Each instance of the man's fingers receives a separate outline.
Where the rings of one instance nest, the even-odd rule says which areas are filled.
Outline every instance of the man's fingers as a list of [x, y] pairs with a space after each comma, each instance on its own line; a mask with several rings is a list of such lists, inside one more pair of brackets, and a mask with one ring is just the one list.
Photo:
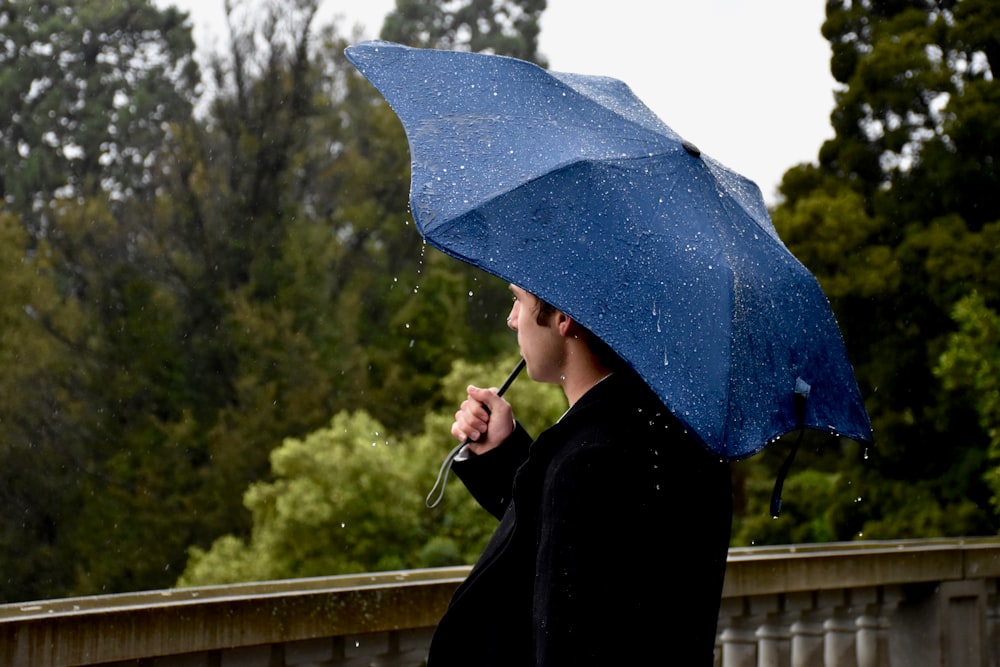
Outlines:
[[[473, 386], [468, 386], [468, 397], [455, 414], [455, 421], [452, 427], [452, 435], [461, 442], [468, 441], [481, 444], [489, 448], [502, 442], [510, 433], [513, 427], [510, 405], [500, 396], [496, 388], [484, 389]], [[490, 428], [496, 422], [499, 428]]]
[[490, 415], [486, 408], [478, 400], [468, 399], [462, 403], [460, 410], [455, 413], [455, 421], [452, 428], [452, 435], [462, 441], [466, 440], [477, 441], [487, 431]]

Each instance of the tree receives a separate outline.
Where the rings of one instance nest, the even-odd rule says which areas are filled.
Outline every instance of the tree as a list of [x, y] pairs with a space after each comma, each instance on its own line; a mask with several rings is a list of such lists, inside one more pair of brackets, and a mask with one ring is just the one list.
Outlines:
[[23, 215], [32, 234], [53, 233], [42, 226], [43, 211], [53, 198], [87, 197], [103, 192], [117, 200], [150, 192], [157, 156], [169, 123], [188, 118], [198, 73], [193, 57], [194, 46], [185, 15], [175, 9], [159, 10], [148, 0], [123, 0], [114, 4], [84, 0], [8, 0], [0, 9], [0, 123], [0, 198]]
[[[1000, 89], [994, 79], [1000, 13], [994, 3], [971, 0], [952, 2], [870, 0], [863, 2], [829, 2], [823, 32], [832, 47], [831, 69], [840, 86], [831, 118], [836, 135], [821, 148], [817, 165], [802, 165], [787, 172], [780, 188], [784, 199], [774, 212], [774, 222], [794, 254], [815, 271], [837, 314], [875, 427], [876, 446], [867, 460], [857, 456], [839, 470], [850, 475], [860, 502], [848, 510], [849, 496], [836, 501], [853, 519], [834, 535], [839, 539], [995, 532], [997, 524], [982, 477], [987, 439], [966, 402], [938, 382], [932, 371], [954, 327], [950, 314], [957, 301], [975, 289], [991, 304], [998, 298], [995, 228], [1000, 209], [991, 193], [1000, 186], [994, 165], [998, 150]], [[830, 459], [816, 459], [832, 471]]]
[[457, 3], [438, 0], [397, 0], [396, 7], [386, 18], [381, 33], [381, 38], [415, 47], [464, 50], [511, 56], [545, 65], [544, 59], [538, 52], [539, 19], [546, 6], [545, 0], [463, 0]]
[[[446, 403], [438, 382], [458, 356], [482, 361], [513, 345], [502, 321], [507, 299], [503, 286], [425, 247], [406, 215], [408, 156], [401, 126], [375, 91], [345, 60], [334, 26], [316, 29], [316, 0], [289, 0], [245, 21], [232, 15], [232, 47], [207, 68], [217, 85], [203, 115], [193, 116], [197, 71], [190, 62], [190, 28], [184, 15], [137, 1], [120, 3], [7, 4], [0, 11], [4, 55], [43, 70], [36, 85], [14, 81], [22, 72], [4, 69], [0, 82], [38, 93], [0, 101], [13, 111], [0, 139], [7, 149], [0, 254], [12, 268], [2, 290], [3, 360], [19, 366], [5, 377], [0, 398], [0, 483], [16, 512], [0, 521], [0, 567], [27, 575], [7, 578], [0, 599], [13, 600], [154, 588], [173, 582], [190, 546], [206, 548], [223, 533], [247, 540], [253, 519], [240, 502], [243, 490], [269, 476], [268, 450], [286, 438], [300, 440], [330, 422], [330, 414], [377, 409], [386, 430], [406, 436], [422, 429], [427, 412]], [[54, 116], [66, 133], [44, 137], [40, 148], [14, 137], [42, 131], [26, 110]], [[89, 44], [97, 51], [92, 68], [75, 66]]]
[[1000, 317], [997, 312], [988, 307], [984, 299], [975, 292], [958, 301], [953, 311], [953, 316], [960, 329], [948, 336], [948, 343], [935, 368], [935, 374], [942, 378], [945, 388], [951, 391], [960, 392], [974, 407], [981, 426], [989, 438], [989, 462], [991, 467], [987, 473], [987, 480], [993, 492], [992, 500], [995, 510], [1000, 511]]
[[[4, 359], [19, 366], [8, 378], [31, 388], [0, 395], [4, 496], [18, 511], [0, 524], [0, 565], [23, 576], [7, 578], [0, 597], [9, 600], [154, 588], [173, 582], [191, 545], [206, 547], [221, 534], [247, 537], [252, 519], [239, 500], [249, 484], [268, 477], [268, 450], [284, 438], [304, 438], [339, 411], [373, 408], [389, 430], [415, 433], [427, 411], [443, 402], [437, 382], [457, 356], [486, 359], [511, 340], [502, 334], [503, 288], [426, 249], [405, 216], [408, 181], [406, 142], [396, 117], [342, 55], [344, 44], [333, 28], [315, 29], [316, 1], [279, 5], [247, 22], [233, 21], [232, 49], [209, 66], [217, 84], [204, 116], [194, 117], [194, 81], [180, 76], [192, 45], [186, 18], [172, 10], [157, 14], [147, 3], [4, 5], [7, 52], [73, 66], [88, 39], [98, 46], [93, 72], [84, 66], [46, 75], [67, 85], [44, 88], [46, 108], [91, 108], [98, 125], [59, 121], [76, 133], [47, 138], [87, 148], [60, 152], [9, 140], [7, 156], [22, 160], [66, 158], [33, 181], [32, 172], [5, 171], [7, 191], [0, 251], [16, 268], [4, 290]], [[94, 141], [107, 149], [108, 136], [128, 159], [96, 158], [74, 172]], [[76, 80], [93, 74], [120, 86], [108, 89]], [[128, 131], [135, 144], [126, 151], [124, 118], [149, 132]], [[481, 312], [497, 313], [482, 331]], [[146, 90], [155, 75], [163, 89]]]
[[[176, 312], [167, 293], [150, 288], [146, 269], [149, 211], [158, 180], [157, 164], [169, 135], [169, 124], [190, 116], [197, 71], [191, 56], [194, 47], [183, 15], [173, 10], [159, 11], [147, 2], [14, 2], [0, 6], [0, 93], [0, 183], [5, 231], [0, 243], [11, 268], [10, 307], [2, 321], [6, 360], [17, 370], [6, 374], [12, 385], [0, 402], [4, 480], [14, 512], [3, 523], [2, 567], [24, 575], [7, 577], [0, 591], [3, 599], [25, 599], [104, 590], [107, 580], [85, 585], [94, 570], [94, 555], [109, 561], [109, 542], [92, 543], [80, 513], [95, 496], [106, 497], [135, 485], [111, 464], [126, 441], [118, 438], [131, 420], [138, 441], [146, 431], [140, 425], [163, 415], [163, 399], [176, 384], [163, 381], [183, 356], [164, 342], [164, 325]], [[122, 515], [105, 515], [96, 521], [105, 537]], [[136, 328], [151, 327], [144, 344], [139, 344]]]
[[63, 521], [80, 501], [80, 490], [73, 481], [80, 466], [81, 453], [72, 442], [61, 442], [59, 437], [75, 417], [74, 406], [66, 404], [63, 384], [57, 381], [74, 367], [64, 343], [47, 334], [50, 327], [61, 329], [80, 326], [82, 313], [72, 306], [58, 311], [56, 320], [46, 315], [61, 301], [44, 244], [35, 246], [33, 254], [26, 251], [32, 244], [19, 216], [0, 209], [0, 262], [5, 268], [4, 280], [0, 282], [0, 366], [5, 370], [0, 376], [0, 500], [5, 510], [0, 517], [0, 566], [7, 574], [0, 598], [35, 599], [61, 593], [72, 584], [72, 573], [66, 566], [73, 556], [59, 533]]
[[[457, 483], [449, 486], [443, 504], [432, 511], [425, 508], [424, 499], [433, 483], [439, 460], [444, 456], [452, 415], [448, 412], [427, 416], [423, 433], [397, 436], [366, 412], [340, 412], [329, 425], [300, 439], [290, 438], [270, 454], [274, 481], [252, 483], [243, 500], [254, 519], [249, 540], [230, 534], [216, 540], [209, 551], [193, 548], [188, 565], [178, 584], [183, 586], [460, 564], [473, 562], [492, 532], [494, 522]], [[510, 389], [511, 400], [517, 403], [519, 420], [533, 428], [553, 422], [566, 406], [558, 388], [521, 381]], [[498, 375], [497, 370], [516, 363], [510, 356], [495, 363], [476, 365], [458, 363], [443, 384], [457, 402], [469, 382]]]

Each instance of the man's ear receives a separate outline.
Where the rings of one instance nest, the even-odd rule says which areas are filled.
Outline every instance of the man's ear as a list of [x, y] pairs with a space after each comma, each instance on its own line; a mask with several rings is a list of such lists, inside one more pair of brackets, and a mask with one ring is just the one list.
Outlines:
[[557, 311], [555, 318], [555, 325], [561, 336], [568, 337], [578, 335], [579, 331], [577, 323], [567, 315], [561, 311]]

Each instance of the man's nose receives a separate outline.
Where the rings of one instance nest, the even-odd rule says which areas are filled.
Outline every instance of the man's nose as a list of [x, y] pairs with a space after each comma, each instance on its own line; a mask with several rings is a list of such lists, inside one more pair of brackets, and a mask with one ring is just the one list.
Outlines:
[[515, 331], [517, 330], [517, 324], [518, 306], [519, 304], [515, 302], [506, 321], [507, 326], [511, 329]]

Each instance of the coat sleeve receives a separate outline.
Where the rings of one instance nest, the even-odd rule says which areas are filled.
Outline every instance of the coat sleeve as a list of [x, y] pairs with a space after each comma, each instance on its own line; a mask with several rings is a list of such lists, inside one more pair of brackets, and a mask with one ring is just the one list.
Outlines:
[[518, 469], [526, 459], [532, 438], [519, 423], [512, 434], [498, 447], [482, 455], [472, 455], [464, 461], [454, 461], [453, 470], [481, 506], [497, 518], [501, 518], [511, 498], [514, 477]]
[[684, 461], [653, 461], [641, 447], [622, 448], [582, 444], [550, 467], [543, 490], [533, 610], [535, 634], [536, 665], [595, 665], [648, 664], [650, 656], [675, 659], [677, 665], [711, 665], [731, 519], [731, 491], [728, 468], [694, 466]]

